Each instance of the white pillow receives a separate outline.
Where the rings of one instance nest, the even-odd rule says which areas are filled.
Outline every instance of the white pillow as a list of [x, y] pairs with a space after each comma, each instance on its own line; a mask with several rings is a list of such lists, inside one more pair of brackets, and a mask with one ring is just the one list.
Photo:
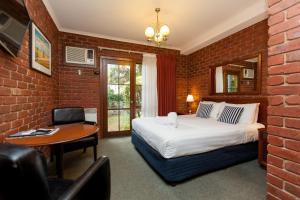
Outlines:
[[260, 103], [257, 103], [257, 107], [254, 120], [253, 123], [257, 123], [258, 119], [259, 109]]
[[210, 113], [209, 117], [212, 118], [217, 119], [219, 117], [221, 109], [222, 107], [222, 111], [224, 107], [222, 106], [226, 103], [225, 102], [221, 102], [205, 101], [201, 101], [198, 106], [196, 114], [198, 111], [199, 107], [201, 103], [204, 104], [213, 104], [213, 107], [211, 112]]
[[251, 124], [256, 123], [258, 115], [258, 111], [259, 103], [241, 104], [235, 104], [225, 103], [222, 107], [220, 112], [222, 112], [225, 106], [239, 107], [243, 107], [244, 109], [243, 113], [242, 114], [238, 123], [239, 124]]

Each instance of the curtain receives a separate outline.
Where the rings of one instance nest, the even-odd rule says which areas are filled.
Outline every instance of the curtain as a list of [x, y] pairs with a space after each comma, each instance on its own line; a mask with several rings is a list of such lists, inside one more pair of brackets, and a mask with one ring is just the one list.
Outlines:
[[176, 56], [174, 55], [167, 55], [159, 54], [161, 55], [157, 55], [157, 73], [158, 105], [158, 115], [160, 116], [164, 116], [168, 114], [170, 112], [175, 112], [176, 110]]
[[217, 67], [216, 68], [216, 73], [215, 77], [216, 83], [216, 93], [223, 93], [223, 67], [221, 66]]
[[152, 117], [157, 116], [157, 65], [156, 67], [157, 62], [156, 55], [152, 54], [143, 54], [142, 69], [142, 102], [141, 113], [142, 117]]

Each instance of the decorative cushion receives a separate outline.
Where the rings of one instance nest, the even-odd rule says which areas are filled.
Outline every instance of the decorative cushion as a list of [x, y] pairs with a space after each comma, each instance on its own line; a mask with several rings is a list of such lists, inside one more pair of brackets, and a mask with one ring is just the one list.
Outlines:
[[209, 118], [211, 112], [213, 107], [213, 104], [200, 104], [199, 109], [198, 108], [196, 116], [202, 118]]
[[239, 107], [225, 106], [218, 120], [220, 122], [222, 122], [230, 124], [237, 124], [239, 121], [242, 114], [244, 110], [244, 108], [243, 107]]
[[198, 113], [199, 108], [201, 104], [213, 104], [213, 107], [209, 115], [209, 117], [217, 120], [219, 116], [220, 115], [222, 110], [220, 110], [224, 108], [224, 106], [225, 102], [221, 102], [207, 101], [201, 101], [198, 106], [196, 114], [197, 113]]
[[225, 103], [223, 107], [222, 109], [221, 107], [221, 114], [222, 112], [224, 107], [227, 106], [236, 107], [240, 107], [244, 108], [244, 109], [243, 113], [242, 113], [238, 123], [241, 124], [249, 124], [256, 123], [255, 120], [257, 121], [256, 118], [256, 116], [258, 116], [257, 108], [258, 110], [259, 105], [258, 103], [242, 104], [235, 104]]

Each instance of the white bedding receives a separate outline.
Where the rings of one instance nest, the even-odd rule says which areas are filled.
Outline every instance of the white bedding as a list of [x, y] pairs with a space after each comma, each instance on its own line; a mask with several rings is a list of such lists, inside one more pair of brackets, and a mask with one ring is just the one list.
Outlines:
[[141, 118], [133, 119], [132, 126], [136, 133], [144, 139], [150, 146], [156, 150], [165, 158], [173, 158], [181, 156], [196, 154], [206, 152], [228, 146], [246, 143], [252, 141], [256, 141], [258, 136], [258, 128], [262, 128], [265, 126], [259, 123], [251, 124], [239, 124], [235, 125], [218, 122], [214, 119], [204, 119], [197, 117], [194, 115], [183, 115], [178, 117], [178, 127], [176, 128], [165, 124], [166, 117]]

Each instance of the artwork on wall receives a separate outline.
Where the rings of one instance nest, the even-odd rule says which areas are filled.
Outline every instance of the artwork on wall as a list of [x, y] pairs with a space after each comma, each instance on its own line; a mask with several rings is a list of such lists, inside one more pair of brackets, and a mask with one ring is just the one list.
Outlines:
[[31, 67], [36, 70], [51, 76], [51, 44], [48, 40], [33, 22], [31, 25]]

